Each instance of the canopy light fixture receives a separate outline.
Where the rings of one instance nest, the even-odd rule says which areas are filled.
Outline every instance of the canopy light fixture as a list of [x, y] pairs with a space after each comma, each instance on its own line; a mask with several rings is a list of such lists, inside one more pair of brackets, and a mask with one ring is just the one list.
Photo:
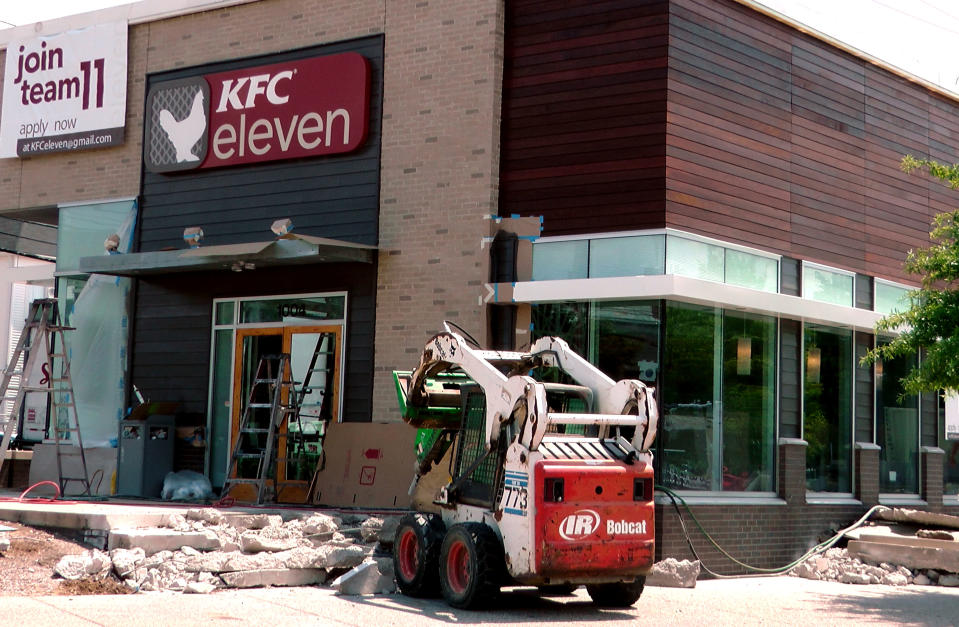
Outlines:
[[183, 240], [192, 248], [199, 248], [199, 243], [203, 237], [204, 233], [201, 227], [186, 227], [183, 232]]
[[279, 237], [281, 237], [291, 232], [294, 227], [292, 220], [288, 218], [280, 219], [273, 222], [271, 226], [271, 231]]
[[104, 248], [108, 254], [117, 254], [120, 242], [118, 234], [114, 233], [109, 235], [104, 242]]

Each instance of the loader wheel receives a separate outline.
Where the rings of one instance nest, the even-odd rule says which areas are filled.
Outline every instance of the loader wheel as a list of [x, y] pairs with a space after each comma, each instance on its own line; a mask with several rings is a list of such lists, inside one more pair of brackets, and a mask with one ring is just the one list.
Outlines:
[[623, 582], [603, 584], [595, 584], [587, 585], [587, 591], [594, 604], [601, 607], [615, 607], [620, 608], [632, 606], [640, 597], [644, 588], [646, 577], [642, 575], [632, 582]]
[[474, 609], [489, 601], [498, 593], [504, 571], [504, 561], [502, 545], [493, 531], [482, 523], [464, 523], [451, 527], [443, 541], [440, 560], [440, 582], [443, 595], [450, 606], [462, 609]]
[[418, 513], [405, 515], [401, 520], [396, 533], [393, 550], [394, 570], [398, 587], [406, 595], [416, 597], [434, 597], [439, 595], [438, 557], [445, 527], [438, 517]]

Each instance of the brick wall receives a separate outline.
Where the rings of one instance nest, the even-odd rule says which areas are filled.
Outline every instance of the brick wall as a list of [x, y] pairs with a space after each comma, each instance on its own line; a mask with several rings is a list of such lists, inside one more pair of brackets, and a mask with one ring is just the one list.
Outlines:
[[485, 307], [478, 305], [488, 278], [488, 248], [481, 247], [482, 237], [489, 234], [489, 224], [485, 217], [496, 213], [502, 59], [502, 2], [495, 0], [449, 0], [442, 2], [393, 2], [388, 5], [386, 24], [380, 231], [380, 253], [377, 302], [373, 421], [399, 419], [391, 370], [413, 369], [428, 338], [442, 329], [442, 320], [450, 319], [481, 339], [486, 334]]

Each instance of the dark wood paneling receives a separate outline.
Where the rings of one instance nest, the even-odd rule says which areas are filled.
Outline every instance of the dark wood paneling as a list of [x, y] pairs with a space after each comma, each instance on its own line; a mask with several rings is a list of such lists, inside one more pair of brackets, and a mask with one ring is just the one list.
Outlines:
[[920, 446], [938, 447], [940, 444], [938, 438], [938, 399], [935, 393], [925, 393], [920, 396], [920, 423], [921, 435]]
[[518, 0], [507, 3], [500, 190], [500, 214], [543, 215], [545, 235], [663, 227], [665, 192], [666, 59], [667, 35], [666, 2], [552, 2]]
[[797, 296], [801, 296], [801, 263], [798, 259], [787, 257], [782, 257], [780, 261], [780, 293], [788, 295]]
[[856, 331], [855, 336], [855, 417], [855, 442], [861, 442], [874, 443], [873, 429], [874, 425], [874, 409], [875, 395], [873, 374], [874, 370], [872, 365], [860, 366], [859, 361], [873, 345], [874, 341], [873, 335]]
[[870, 276], [860, 274], [855, 275], [855, 307], [872, 311], [874, 302], [873, 287], [873, 282]]
[[801, 418], [802, 398], [801, 375], [801, 323], [793, 320], [780, 319], [780, 370], [779, 401], [779, 436], [787, 438], [801, 438]]
[[160, 174], [144, 172], [141, 220], [139, 227], [139, 251], [154, 251], [169, 247], [181, 247], [184, 227], [199, 226], [204, 230], [204, 244], [227, 244], [271, 239], [270, 225], [275, 219], [290, 217], [299, 233], [376, 245], [378, 235], [379, 167], [383, 61], [383, 37], [377, 36], [261, 57], [201, 66], [148, 76], [148, 84], [169, 80], [290, 60], [351, 51], [358, 52], [369, 60], [371, 68], [370, 122], [367, 142], [358, 150], [346, 155], [272, 162], [252, 165]]
[[139, 281], [137, 286], [132, 353], [132, 381], [145, 397], [153, 401], [170, 401], [179, 403], [183, 412], [206, 415], [207, 407], [212, 325], [212, 303], [214, 298], [340, 291], [348, 291], [348, 316], [345, 342], [346, 356], [343, 416], [345, 421], [370, 421], [371, 411], [376, 270], [373, 264], [331, 264], [325, 265], [262, 269], [239, 273], [190, 273]]

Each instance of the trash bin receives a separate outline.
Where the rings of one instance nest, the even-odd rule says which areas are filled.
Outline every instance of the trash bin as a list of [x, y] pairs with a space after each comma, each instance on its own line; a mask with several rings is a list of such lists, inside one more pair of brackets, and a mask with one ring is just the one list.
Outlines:
[[136, 411], [131, 417], [120, 421], [118, 443], [117, 480], [117, 495], [136, 496], [159, 499], [166, 474], [173, 470], [175, 431], [175, 420], [173, 415], [161, 414], [136, 415]]

